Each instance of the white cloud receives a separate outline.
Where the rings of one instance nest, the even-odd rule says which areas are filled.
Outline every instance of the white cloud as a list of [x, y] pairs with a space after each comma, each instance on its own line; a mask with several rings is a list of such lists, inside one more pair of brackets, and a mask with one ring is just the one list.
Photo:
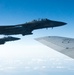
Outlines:
[[37, 66], [32, 69], [34, 70], [39, 70], [39, 67]]
[[10, 44], [11, 45], [8, 44], [0, 46], [0, 65], [1, 63], [0, 71], [4, 71], [2, 70], [8, 71], [8, 70], [12, 71], [20, 69], [29, 70], [43, 70], [50, 69], [48, 70], [52, 69], [56, 69], [54, 68], [60, 69], [69, 68], [73, 66], [68, 63], [71, 62], [69, 63], [74, 62], [73, 60], [66, 58], [62, 58], [65, 56], [60, 57], [62, 56], [58, 56], [61, 54], [59, 54], [53, 50], [43, 45], [23, 45], [25, 44], [21, 45], [15, 45], [17, 46], [13, 45], [13, 46]]
[[57, 69], [64, 69], [66, 67], [62, 66], [56, 66]]

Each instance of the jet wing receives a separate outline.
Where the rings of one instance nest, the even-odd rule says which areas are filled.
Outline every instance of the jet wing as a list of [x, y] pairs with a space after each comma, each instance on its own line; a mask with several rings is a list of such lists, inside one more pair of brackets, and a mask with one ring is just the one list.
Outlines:
[[7, 26], [0, 26], [0, 29], [9, 29], [13, 28], [22, 27], [22, 25], [13, 25], [9, 26], [5, 25]]
[[0, 28], [9, 28], [14, 27], [16, 26], [0, 26]]
[[37, 38], [36, 40], [42, 43], [55, 50], [68, 56], [72, 58], [74, 58], [74, 39], [72, 38], [63, 37], [55, 36], [46, 36], [48, 37]]

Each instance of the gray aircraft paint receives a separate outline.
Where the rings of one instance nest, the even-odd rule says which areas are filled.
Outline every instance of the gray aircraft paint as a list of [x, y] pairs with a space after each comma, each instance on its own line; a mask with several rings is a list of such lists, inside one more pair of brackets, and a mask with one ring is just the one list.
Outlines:
[[48, 37], [37, 38], [36, 40], [42, 43], [55, 50], [68, 56], [72, 58], [74, 58], [74, 39], [72, 38], [63, 37], [57, 36], [46, 36]]

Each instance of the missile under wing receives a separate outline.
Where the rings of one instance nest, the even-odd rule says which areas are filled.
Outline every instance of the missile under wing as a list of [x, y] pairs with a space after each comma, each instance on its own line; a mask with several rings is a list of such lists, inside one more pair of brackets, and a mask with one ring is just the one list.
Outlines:
[[9, 36], [7, 37], [0, 38], [0, 45], [3, 44], [4, 44], [9, 41], [13, 41], [20, 40], [20, 38], [18, 38]]
[[15, 35], [19, 34], [26, 35], [32, 34], [32, 31], [38, 29], [47, 28], [51, 28], [65, 25], [67, 23], [63, 22], [57, 21], [46, 19], [41, 19], [39, 20], [33, 20], [33, 21], [22, 24], [15, 25], [11, 26], [13, 25], [7, 26], [0, 26], [0, 35]]
[[48, 37], [37, 38], [36, 40], [42, 43], [55, 50], [68, 56], [72, 58], [74, 58], [74, 39], [72, 38], [63, 37], [57, 36], [46, 36]]

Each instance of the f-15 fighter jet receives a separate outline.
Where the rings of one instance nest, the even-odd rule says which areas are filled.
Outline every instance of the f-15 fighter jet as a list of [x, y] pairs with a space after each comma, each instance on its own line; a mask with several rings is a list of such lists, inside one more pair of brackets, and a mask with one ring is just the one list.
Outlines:
[[33, 34], [32, 31], [38, 29], [46, 28], [50, 28], [62, 26], [68, 24], [64, 22], [57, 21], [46, 19], [41, 19], [39, 20], [34, 20], [30, 22], [22, 24], [12, 25], [8, 26], [10, 25], [5, 26], [7, 25], [3, 26], [0, 26], [0, 35], [13, 35], [22, 34], [23, 36], [26, 35]]
[[4, 44], [9, 41], [13, 41], [20, 40], [20, 38], [18, 38], [9, 36], [7, 37], [0, 38], [0, 45], [3, 44]]

